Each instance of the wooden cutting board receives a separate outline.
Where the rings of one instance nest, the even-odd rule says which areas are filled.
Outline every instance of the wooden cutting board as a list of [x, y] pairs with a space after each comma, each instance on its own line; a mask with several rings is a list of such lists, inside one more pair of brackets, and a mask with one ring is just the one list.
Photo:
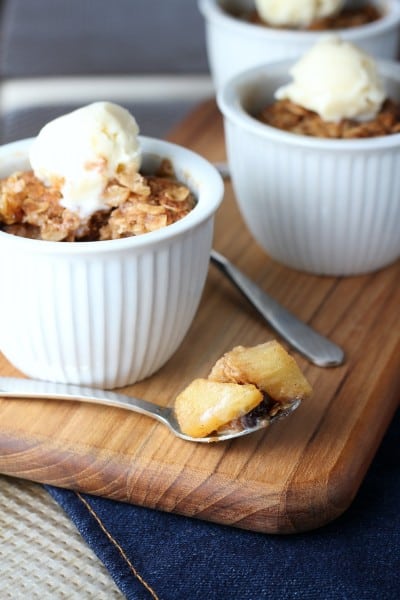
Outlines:
[[[398, 404], [400, 393], [400, 339], [399, 334], [400, 262], [372, 275], [348, 278], [319, 277], [296, 272], [271, 261], [251, 239], [238, 213], [231, 186], [227, 183], [225, 199], [216, 222], [215, 247], [292, 311], [344, 348], [347, 356], [346, 364], [338, 368], [324, 369], [313, 366], [294, 353], [314, 388], [314, 396], [287, 419], [262, 432], [226, 443], [210, 445], [194, 444], [177, 439], [163, 426], [145, 417], [117, 409], [56, 401], [0, 400], [0, 472], [36, 481], [260, 532], [287, 533], [308, 530], [323, 525], [341, 514], [351, 503]], [[184, 342], [171, 360], [154, 376], [129, 388], [125, 392], [165, 405], [172, 402], [179, 391], [195, 377], [206, 376], [211, 366], [221, 354], [238, 344], [251, 345], [276, 337], [271, 330], [214, 267], [210, 266], [209, 276], [198, 313]], [[225, 158], [222, 123], [214, 102], [210, 101], [202, 105], [175, 130], [169, 138], [197, 151], [214, 162]], [[21, 375], [0, 354], [0, 375]]]

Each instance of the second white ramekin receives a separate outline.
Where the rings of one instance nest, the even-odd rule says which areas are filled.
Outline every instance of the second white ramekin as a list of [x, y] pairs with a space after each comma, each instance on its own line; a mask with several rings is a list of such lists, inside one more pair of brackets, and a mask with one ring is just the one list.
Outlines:
[[[314, 45], [321, 35], [329, 32], [274, 29], [247, 22], [229, 14], [228, 9], [254, 9], [254, 0], [199, 0], [199, 8], [205, 19], [207, 51], [211, 73], [216, 89], [218, 89], [233, 76], [246, 69], [265, 63], [302, 56], [308, 48]], [[370, 0], [382, 8], [384, 16], [377, 21], [366, 25], [334, 31], [343, 39], [352, 42], [372, 56], [387, 59], [396, 59], [399, 51], [400, 17], [400, 4], [398, 0]]]
[[[218, 104], [224, 116], [227, 152], [235, 192], [241, 212], [253, 236], [270, 256], [288, 266], [316, 274], [335, 275], [351, 275], [370, 272], [390, 264], [400, 256], [400, 133], [372, 138], [336, 140], [310, 137], [289, 133], [269, 126], [257, 120], [255, 116], [263, 106], [272, 102], [274, 91], [289, 80], [288, 72], [293, 61], [286, 61], [254, 68], [239, 75], [225, 85], [218, 95]], [[378, 61], [379, 70], [384, 80], [390, 97], [400, 100], [400, 63]]]

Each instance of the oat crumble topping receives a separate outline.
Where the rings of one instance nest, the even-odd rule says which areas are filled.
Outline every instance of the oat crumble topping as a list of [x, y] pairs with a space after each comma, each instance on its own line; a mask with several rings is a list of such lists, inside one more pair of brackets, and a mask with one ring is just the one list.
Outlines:
[[[367, 5], [365, 6], [352, 9], [344, 9], [335, 15], [314, 20], [309, 26], [302, 28], [307, 31], [323, 31], [345, 29], [365, 25], [374, 22], [382, 17], [381, 13], [374, 5]], [[255, 24], [278, 29], [282, 28], [270, 24], [261, 19], [256, 10], [241, 16], [242, 18]], [[285, 26], [284, 29], [294, 29]]]
[[164, 160], [158, 172], [151, 176], [125, 172], [119, 173], [114, 181], [110, 182], [105, 191], [106, 204], [111, 208], [96, 212], [88, 218], [82, 220], [79, 214], [60, 205], [62, 181], [58, 186], [46, 187], [31, 171], [15, 173], [0, 181], [0, 229], [8, 233], [29, 238], [56, 241], [90, 241], [115, 239], [144, 234], [172, 224], [185, 216], [193, 209], [195, 202], [194, 196], [187, 187], [175, 179], [171, 163]]
[[276, 101], [262, 110], [259, 116], [261, 121], [273, 127], [297, 134], [322, 138], [362, 138], [384, 136], [400, 132], [400, 105], [389, 99], [385, 101], [379, 113], [374, 119], [362, 122], [351, 119], [343, 119], [338, 122], [331, 122], [325, 121], [315, 112], [302, 107], [289, 100], [285, 99]]

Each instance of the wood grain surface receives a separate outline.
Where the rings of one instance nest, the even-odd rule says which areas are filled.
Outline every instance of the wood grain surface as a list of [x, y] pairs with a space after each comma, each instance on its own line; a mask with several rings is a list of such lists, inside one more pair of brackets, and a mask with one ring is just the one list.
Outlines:
[[[400, 263], [370, 275], [347, 278], [319, 277], [290, 270], [269, 259], [250, 237], [238, 212], [229, 182], [224, 202], [218, 214], [215, 232], [215, 247], [292, 311], [344, 348], [347, 356], [346, 364], [338, 368], [324, 369], [313, 366], [293, 352], [314, 388], [314, 396], [287, 419], [262, 432], [227, 443], [209, 445], [195, 444], [176, 439], [165, 427], [145, 417], [117, 409], [56, 401], [0, 400], [0, 472], [11, 475], [242, 528], [269, 533], [289, 533], [317, 528], [340, 515], [351, 503], [398, 404], [400, 395], [400, 345], [398, 320], [400, 301]], [[156, 375], [124, 391], [164, 405], [172, 403], [178, 392], [195, 377], [206, 376], [217, 357], [237, 344], [254, 345], [276, 336], [239, 294], [212, 265], [200, 307], [188, 335], [175, 355]], [[173, 132], [170, 139], [198, 151], [213, 162], [225, 159], [222, 123], [214, 102], [210, 100], [202, 105]], [[0, 375], [21, 375], [0, 354]]]

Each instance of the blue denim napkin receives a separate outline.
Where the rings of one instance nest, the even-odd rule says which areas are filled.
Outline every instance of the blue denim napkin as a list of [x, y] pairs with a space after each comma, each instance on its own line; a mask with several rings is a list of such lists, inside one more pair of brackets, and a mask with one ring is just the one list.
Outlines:
[[86, 541], [106, 566], [116, 583], [128, 599], [197, 600], [229, 599], [252, 600], [396, 600], [400, 595], [400, 410], [391, 425], [356, 498], [349, 509], [339, 518], [326, 526], [308, 533], [285, 536], [259, 534], [209, 523], [47, 486], [49, 492], [68, 514]]

